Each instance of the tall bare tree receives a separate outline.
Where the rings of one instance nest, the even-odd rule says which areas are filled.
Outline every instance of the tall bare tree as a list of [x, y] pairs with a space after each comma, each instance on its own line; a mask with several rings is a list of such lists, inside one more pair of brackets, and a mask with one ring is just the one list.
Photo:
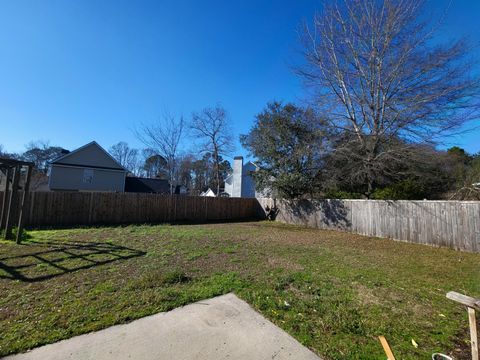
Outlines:
[[202, 111], [193, 113], [190, 127], [194, 137], [198, 138], [203, 140], [202, 147], [202, 153], [212, 153], [215, 178], [216, 194], [219, 195], [222, 180], [221, 177], [221, 156], [229, 156], [234, 149], [233, 139], [231, 132], [228, 115], [225, 109], [218, 104], [217, 106], [203, 109]]
[[122, 141], [110, 147], [109, 152], [115, 160], [116, 160], [125, 168], [135, 175], [139, 175], [140, 165], [139, 153], [137, 149], [131, 148], [129, 146], [126, 142]]
[[165, 159], [170, 185], [170, 191], [173, 195], [176, 186], [175, 177], [178, 164], [179, 148], [180, 143], [184, 134], [184, 121], [183, 116], [177, 117], [165, 111], [160, 121], [150, 125], [142, 124], [140, 129], [135, 131], [138, 139], [150, 149]]
[[338, 156], [356, 165], [356, 170], [349, 175], [362, 180], [365, 185], [365, 195], [370, 196], [375, 189], [377, 177], [393, 175], [391, 165], [397, 166], [399, 162], [408, 162], [408, 148], [410, 144], [440, 141], [443, 137], [479, 115], [479, 82], [472, 72], [472, 65], [468, 61], [468, 45], [462, 40], [446, 44], [433, 41], [437, 26], [430, 26], [420, 19], [423, 1], [419, 0], [340, 0], [326, 2], [322, 12], [314, 18], [313, 24], [305, 27], [304, 42], [307, 65], [299, 70], [309, 86], [313, 86], [315, 103], [325, 113], [330, 114], [330, 123], [341, 137], [335, 150]]

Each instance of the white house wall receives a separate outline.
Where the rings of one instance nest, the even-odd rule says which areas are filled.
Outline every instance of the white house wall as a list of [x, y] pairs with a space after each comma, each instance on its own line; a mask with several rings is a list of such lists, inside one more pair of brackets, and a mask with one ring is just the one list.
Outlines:
[[229, 175], [225, 181], [225, 183], [224, 192], [232, 196], [233, 190], [233, 176]]
[[231, 197], [242, 197], [243, 172], [243, 158], [241, 157], [235, 157], [234, 160], [233, 170], [232, 177], [232, 188]]
[[231, 196], [229, 197], [235, 197], [250, 198], [261, 197], [264, 195], [256, 191], [255, 181], [252, 175], [256, 170], [257, 172], [257, 167], [254, 163], [250, 162], [243, 164], [243, 157], [235, 157], [233, 165], [233, 171], [231, 175], [226, 178], [225, 183], [225, 192]]

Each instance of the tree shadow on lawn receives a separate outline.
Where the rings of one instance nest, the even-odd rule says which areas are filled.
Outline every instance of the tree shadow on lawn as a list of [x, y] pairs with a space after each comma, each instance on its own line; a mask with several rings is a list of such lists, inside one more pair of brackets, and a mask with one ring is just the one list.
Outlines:
[[143, 256], [147, 253], [132, 248], [108, 243], [96, 242], [86, 243], [64, 242], [44, 242], [30, 241], [29, 243], [39, 247], [45, 247], [45, 250], [39, 250], [28, 253], [0, 258], [0, 279], [18, 280], [23, 282], [32, 283], [48, 280], [58, 276], [107, 264], [137, 257]]
[[284, 210], [286, 213], [286, 217], [293, 220], [297, 225], [306, 225], [313, 226], [317, 228], [326, 228], [343, 230], [351, 228], [351, 217], [349, 209], [345, 205], [345, 203], [341, 200], [332, 199], [312, 200], [300, 199], [302, 200], [288, 201], [284, 202]]

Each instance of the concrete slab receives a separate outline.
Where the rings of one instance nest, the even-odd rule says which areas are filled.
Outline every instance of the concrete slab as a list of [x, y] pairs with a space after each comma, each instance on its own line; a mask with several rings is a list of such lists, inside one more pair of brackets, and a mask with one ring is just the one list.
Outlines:
[[35, 349], [29, 352], [2, 358], [6, 360], [113, 360], [134, 359], [143, 360], [230, 359], [271, 359], [320, 360], [317, 356], [275, 325], [270, 322], [233, 294], [227, 294], [170, 311], [143, 318], [127, 324], [114, 326], [100, 331], [79, 336]]

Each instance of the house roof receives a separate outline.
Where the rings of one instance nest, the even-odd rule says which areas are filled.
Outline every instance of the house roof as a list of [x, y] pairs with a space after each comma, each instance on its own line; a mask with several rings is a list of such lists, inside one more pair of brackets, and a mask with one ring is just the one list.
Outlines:
[[208, 188], [208, 189], [202, 192], [199, 196], [215, 196], [215, 192], [210, 188]]
[[145, 193], [170, 194], [170, 186], [168, 180], [161, 179], [132, 177], [126, 177], [125, 182], [125, 192]]
[[51, 162], [51, 164], [56, 165], [77, 166], [82, 167], [128, 171], [102, 147], [97, 142], [93, 141], [59, 157]]

